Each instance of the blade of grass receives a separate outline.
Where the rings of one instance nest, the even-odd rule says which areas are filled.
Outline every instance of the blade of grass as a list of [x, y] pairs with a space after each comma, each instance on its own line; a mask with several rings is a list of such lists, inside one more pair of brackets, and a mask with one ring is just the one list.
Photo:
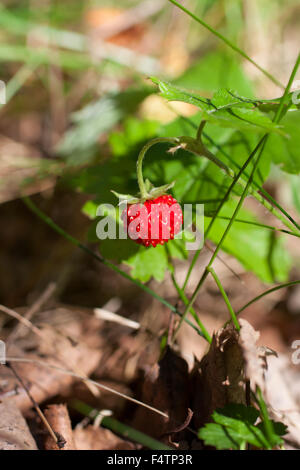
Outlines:
[[[277, 228], [279, 227], [272, 226], [265, 224], [260, 223], [255, 221], [239, 219], [235, 219], [235, 223], [240, 223], [252, 225], [262, 228], [283, 233], [300, 238], [300, 234], [283, 229]], [[217, 215], [219, 216], [216, 217], [223, 220], [230, 220], [230, 217]], [[212, 216], [206, 215], [209, 218], [214, 216]]]
[[[226, 228], [212, 256], [201, 277], [181, 318], [178, 326], [174, 334], [173, 340], [175, 339], [185, 318], [186, 317], [198, 294], [210, 271], [209, 271], [218, 253], [221, 248], [222, 244], [226, 237], [244, 201], [247, 195], [248, 189], [250, 185], [252, 179], [250, 175], [249, 180], [244, 190], [236, 208], [233, 215]], [[250, 163], [257, 152], [261, 147], [261, 150], [257, 158], [253, 167], [252, 174], [252, 178], [253, 176], [256, 169], [266, 141], [267, 135], [265, 135], [260, 141], [254, 150], [251, 154], [246, 163]], [[237, 179], [240, 175], [238, 174], [230, 187], [224, 197], [223, 201], [216, 212], [218, 213], [221, 208], [226, 201], [234, 185], [237, 181]], [[204, 237], [206, 239], [211, 228], [213, 224], [216, 219], [216, 215], [211, 221], [205, 234]], [[195, 264], [195, 258], [193, 258], [189, 271], [189, 274], [193, 268]]]
[[242, 50], [228, 39], [220, 33], [210, 26], [204, 21], [175, 0], [168, 0], [173, 4], [179, 8], [200, 24], [217, 37], [221, 40], [228, 46], [257, 68], [259, 70], [275, 84], [284, 90], [284, 86], [274, 77], [267, 71], [258, 64], [252, 59]]
[[[210, 269], [231, 227], [247, 195], [250, 186], [254, 178], [255, 173], [262, 155], [269, 134], [265, 134], [256, 147], [248, 159], [248, 164], [252, 159], [258, 150], [260, 150], [258, 156], [255, 160], [251, 174], [237, 205], [232, 217], [227, 226], [202, 276], [199, 281], [185, 310], [177, 328], [174, 334], [173, 340], [174, 340], [183, 322], [195, 300], [202, 286], [206, 279]], [[282, 116], [282, 110], [300, 64], [300, 55], [299, 53], [283, 95], [281, 98], [280, 103], [273, 121], [275, 124], [279, 123]], [[224, 199], [217, 211], [217, 216], [227, 197], [228, 190], [224, 198]], [[216, 219], [216, 215], [209, 224], [208, 231]], [[233, 183], [235, 184], [239, 178], [241, 171]], [[231, 190], [232, 185], [230, 186], [229, 190], [229, 194]]]
[[[253, 151], [243, 165], [233, 180], [233, 181], [226, 192], [214, 216], [208, 226], [205, 232], [204, 236], [204, 240], [206, 240], [215, 221], [221, 210], [223, 206], [227, 200], [235, 185], [238, 181], [244, 171], [248, 166], [252, 160], [262, 144], [266, 136], [264, 136], [257, 145]], [[190, 265], [188, 272], [183, 285], [183, 290], [185, 290], [188, 281], [190, 277], [201, 251], [200, 248], [195, 254]], [[249, 180], [244, 191], [245, 193], [245, 189], [249, 187]], [[203, 276], [207, 276], [208, 273], [204, 272]]]
[[[137, 443], [152, 450], [172, 450], [172, 449], [159, 441], [109, 416], [103, 416], [100, 425], [105, 428], [107, 428], [126, 439], [132, 440]], [[87, 404], [79, 400], [75, 399], [71, 401], [70, 406], [85, 416], [92, 418], [95, 418], [101, 414], [101, 411], [91, 407]]]
[[228, 297], [223, 287], [221, 282], [216, 273], [212, 267], [208, 268], [209, 273], [210, 272], [216, 283], [225, 302], [229, 312], [232, 320], [238, 332], [240, 330], [240, 326], [237, 319], [236, 315], [232, 307]]
[[[291, 223], [295, 227], [300, 231], [300, 226], [293, 218], [265, 189], [261, 187], [253, 180], [253, 185], [254, 187], [250, 189], [251, 195], [254, 197], [276, 217], [290, 229], [293, 230], [293, 227], [276, 211], [275, 206]], [[222, 147], [218, 144], [206, 133], [202, 131], [202, 135], [213, 145], [214, 145], [239, 171], [240, 167]], [[249, 178], [249, 177], [245, 172], [244, 174]], [[184, 118], [187, 120], [189, 118]], [[192, 124], [190, 120], [188, 121]], [[198, 126], [193, 126], [194, 128]]]
[[257, 386], [256, 391], [256, 400], [261, 412], [262, 421], [265, 431], [266, 436], [270, 444], [269, 443], [268, 449], [271, 450], [273, 446], [272, 445], [273, 438], [274, 434], [274, 429], [272, 421], [270, 420], [266, 404], [263, 398], [263, 396], [260, 387]]
[[258, 301], [267, 295], [268, 295], [280, 289], [290, 287], [295, 285], [300, 284], [300, 280], [295, 280], [297, 281], [292, 281], [278, 285], [265, 291], [248, 302], [236, 312], [237, 316], [239, 314], [247, 308], [254, 303]]
[[[254, 197], [288, 228], [292, 231], [287, 233], [298, 235], [293, 231], [295, 226], [300, 232], [300, 226], [280, 204], [276, 201], [262, 188], [253, 180], [253, 185], [258, 189], [256, 190], [250, 186], [249, 192]], [[236, 175], [228, 169], [227, 173], [233, 180], [237, 176], [245, 173], [244, 170], [248, 165], [249, 161], [246, 161], [243, 167], [240, 167], [220, 145], [213, 141], [211, 137], [202, 130], [202, 135], [211, 143], [226, 157], [237, 167], [239, 171], [238, 175]], [[183, 290], [185, 290], [192, 271], [200, 254], [202, 248], [200, 248], [194, 255], [193, 259], [186, 276], [183, 286]], [[168, 105], [178, 116], [194, 128], [199, 130], [197, 125], [193, 123], [190, 119], [179, 114], [172, 106]], [[288, 218], [291, 224], [271, 205], [271, 203], [286, 217]], [[226, 200], [225, 196], [221, 201], [220, 209]], [[235, 184], [235, 180], [229, 190], [227, 197]], [[243, 188], [247, 182], [243, 182]], [[259, 190], [263, 195], [263, 196], [257, 191]]]
[[[294, 226], [300, 233], [300, 226], [286, 210], [263, 188], [258, 185], [254, 180], [253, 183], [253, 187], [250, 187], [249, 193], [279, 220], [288, 228], [292, 231], [294, 231]], [[216, 142], [206, 133], [202, 130], [202, 136], [205, 138], [223, 154], [239, 171], [241, 168], [222, 147]], [[197, 130], [198, 126], [194, 123], [187, 117], [180, 115], [177, 110], [168, 103], [168, 107], [181, 119], [188, 123], [193, 129]], [[228, 167], [227, 174], [233, 179], [235, 175]], [[244, 173], [245, 176], [249, 177], [245, 171]], [[199, 256], [199, 253], [196, 253], [195, 256]], [[286, 217], [282, 217], [281, 213], [282, 214]], [[185, 284], [188, 282], [185, 280]], [[278, 213], [276, 209], [278, 209]]]
[[[191, 313], [201, 330], [206, 340], [210, 343], [212, 342], [212, 339], [205, 327], [199, 318], [196, 312], [193, 307], [190, 310]], [[174, 272], [171, 272], [171, 278], [174, 286], [180, 298], [185, 305], [188, 305], [188, 300], [186, 296], [183, 291], [178, 284], [175, 277]]]

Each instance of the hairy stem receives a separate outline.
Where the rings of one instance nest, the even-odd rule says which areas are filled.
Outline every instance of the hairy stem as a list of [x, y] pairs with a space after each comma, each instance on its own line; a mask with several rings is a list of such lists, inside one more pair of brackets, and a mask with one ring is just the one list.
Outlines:
[[143, 162], [146, 152], [154, 145], [160, 143], [165, 143], [178, 144], [178, 139], [176, 138], [160, 137], [151, 140], [145, 144], [143, 148], [141, 150], [138, 156], [137, 163], [137, 176], [140, 193], [142, 201], [145, 201], [149, 196], [144, 181], [142, 168], [143, 166]]

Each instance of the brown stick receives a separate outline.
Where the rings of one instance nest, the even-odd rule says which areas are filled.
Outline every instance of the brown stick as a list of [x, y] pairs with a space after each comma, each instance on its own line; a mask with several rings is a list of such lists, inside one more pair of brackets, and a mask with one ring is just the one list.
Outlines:
[[73, 433], [69, 416], [67, 408], [63, 403], [59, 405], [49, 405], [44, 412], [47, 420], [56, 434], [58, 441], [56, 444], [50, 436], [47, 436], [45, 442], [45, 450], [75, 450], [75, 446], [73, 438]]
[[[56, 287], [56, 283], [50, 283], [46, 289], [41, 295], [27, 311], [23, 317], [24, 320], [23, 323], [25, 325], [28, 327], [26, 321], [30, 322], [32, 318], [41, 308], [49, 299], [55, 291]], [[6, 343], [7, 345], [13, 343], [20, 334], [24, 328], [22, 324], [19, 323], [15, 328], [10, 334]], [[21, 323], [23, 322], [20, 319]]]
[[41, 420], [44, 424], [49, 433], [49, 436], [51, 440], [55, 443], [59, 443], [59, 440], [45, 417], [38, 404], [31, 394], [27, 386], [23, 380], [14, 368], [9, 362], [6, 363], [7, 367], [9, 367], [21, 385], [24, 389], [26, 393], [33, 405]]

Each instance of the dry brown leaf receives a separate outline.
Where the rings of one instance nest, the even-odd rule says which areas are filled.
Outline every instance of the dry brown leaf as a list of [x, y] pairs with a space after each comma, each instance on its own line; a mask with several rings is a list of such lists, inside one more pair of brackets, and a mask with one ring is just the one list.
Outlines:
[[49, 405], [44, 412], [45, 417], [47, 420], [50, 426], [56, 435], [60, 444], [61, 445], [57, 445], [52, 436], [48, 435], [45, 440], [45, 450], [75, 450], [75, 447], [73, 439], [73, 434], [70, 420], [68, 411], [66, 405], [61, 404], [59, 405]]
[[266, 374], [266, 399], [270, 407], [274, 419], [279, 420], [288, 426], [288, 435], [284, 436], [298, 449], [300, 446], [300, 378], [299, 369], [291, 364], [291, 358], [281, 353], [278, 357], [267, 357], [268, 367]]
[[245, 319], [240, 319], [240, 323], [241, 327], [240, 332], [240, 343], [245, 361], [245, 377], [251, 381], [251, 385], [254, 389], [258, 385], [263, 392], [265, 389], [265, 372], [267, 368], [267, 361], [266, 359], [268, 355], [276, 355], [275, 352], [265, 347], [258, 347], [257, 342], [261, 334], [253, 328]]
[[239, 344], [239, 335], [232, 325], [228, 325], [213, 335], [212, 343], [208, 352], [201, 361], [196, 364], [192, 376], [193, 399], [194, 423], [195, 429], [199, 428], [209, 421], [212, 413], [217, 408], [222, 407], [231, 402], [240, 403], [245, 403], [245, 393], [243, 385], [244, 365], [244, 360], [241, 348]]
[[76, 428], [73, 433], [76, 447], [77, 450], [134, 450], [135, 446], [131, 443], [124, 440], [112, 433], [110, 430], [97, 427], [91, 425], [85, 428]]
[[133, 427], [143, 430], [145, 430], [145, 423], [147, 423], [147, 434], [148, 434], [158, 439], [169, 434], [185, 422], [189, 412], [189, 385], [188, 367], [186, 361], [177, 354], [172, 349], [168, 348], [160, 361], [149, 369], [143, 382], [142, 387], [141, 400], [155, 407], [169, 415], [169, 420], [158, 415], [156, 415], [143, 408], [138, 409], [135, 416]]
[[[101, 343], [98, 331], [102, 323], [93, 317], [77, 311], [68, 311], [69, 316], [63, 315], [64, 320], [58, 325], [44, 326], [42, 330], [45, 334], [45, 342], [30, 332], [23, 340], [21, 344], [34, 351], [29, 353], [15, 345], [9, 348], [8, 357], [25, 357], [29, 359], [41, 361], [68, 370], [72, 370], [78, 374], [89, 376], [96, 368], [101, 357]], [[23, 378], [36, 402], [40, 403], [51, 397], [64, 392], [73, 383], [74, 378], [50, 368], [30, 363], [19, 363], [15, 362], [14, 366], [18, 374]], [[5, 368], [0, 369], [0, 382], [1, 392], [0, 397], [11, 395], [11, 399], [21, 410], [25, 411], [32, 407], [32, 403], [24, 391], [17, 382], [11, 371]], [[17, 388], [18, 394], [13, 393]]]
[[9, 400], [4, 400], [0, 402], [0, 450], [37, 450], [37, 446], [19, 409]]

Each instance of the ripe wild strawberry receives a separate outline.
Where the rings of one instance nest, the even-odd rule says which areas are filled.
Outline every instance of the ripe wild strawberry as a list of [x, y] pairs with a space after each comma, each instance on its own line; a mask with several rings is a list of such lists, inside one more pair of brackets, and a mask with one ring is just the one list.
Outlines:
[[149, 199], [142, 203], [137, 203], [128, 205], [126, 210], [123, 211], [122, 216], [124, 227], [127, 232], [129, 237], [137, 243], [147, 247], [151, 246], [155, 247], [159, 244], [163, 245], [179, 233], [183, 222], [182, 210], [178, 202], [170, 195], [165, 194], [153, 199]]

